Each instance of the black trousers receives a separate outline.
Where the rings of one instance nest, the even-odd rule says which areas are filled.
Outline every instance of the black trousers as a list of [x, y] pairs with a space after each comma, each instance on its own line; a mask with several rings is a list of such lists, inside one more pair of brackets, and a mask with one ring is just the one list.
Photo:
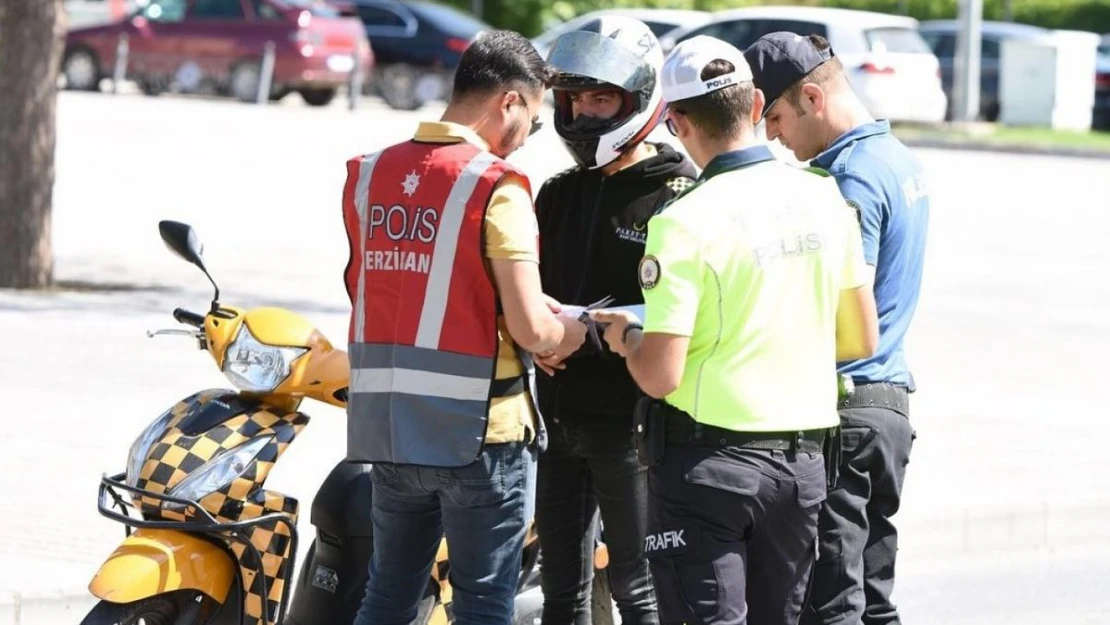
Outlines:
[[826, 495], [826, 473], [822, 454], [756, 450], [732, 447], [714, 448], [668, 445], [662, 463], [649, 471], [651, 497], [649, 531], [646, 547], [659, 599], [660, 621], [665, 624], [796, 625], [802, 606], [815, 555], [818, 510]]
[[891, 520], [899, 508], [906, 469], [915, 436], [907, 415], [890, 408], [865, 407], [840, 409], [843, 442], [839, 478], [821, 511], [819, 519], [819, 556], [814, 572], [809, 606], [801, 622], [805, 625], [825, 624], [872, 625], [901, 624], [900, 618], [891, 598], [894, 582], [897, 545], [897, 531]]
[[608, 573], [613, 597], [619, 610], [621, 622], [629, 625], [658, 623], [655, 598], [648, 565], [643, 551], [646, 528], [647, 496], [646, 468], [639, 464], [632, 441], [631, 420], [614, 419], [610, 416], [556, 412], [548, 422], [550, 446], [539, 458], [536, 501], [536, 521], [541, 553], [541, 583], [544, 596], [542, 625], [590, 625], [592, 617], [590, 606], [597, 514], [599, 509], [609, 556]]

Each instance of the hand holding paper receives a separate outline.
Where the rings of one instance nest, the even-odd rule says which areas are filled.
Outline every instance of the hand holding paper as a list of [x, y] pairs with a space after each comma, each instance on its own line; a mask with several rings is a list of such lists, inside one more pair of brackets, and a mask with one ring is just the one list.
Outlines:
[[623, 357], [627, 357], [627, 345], [623, 342], [625, 328], [630, 324], [641, 324], [641, 319], [631, 311], [615, 308], [592, 311], [589, 316], [599, 325], [605, 325], [604, 337], [611, 350]]

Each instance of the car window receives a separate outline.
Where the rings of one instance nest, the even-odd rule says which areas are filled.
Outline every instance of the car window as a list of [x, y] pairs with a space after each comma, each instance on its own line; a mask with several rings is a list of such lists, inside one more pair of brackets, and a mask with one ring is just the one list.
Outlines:
[[926, 32], [922, 34], [923, 39], [932, 50], [937, 57], [943, 59], [949, 59], [954, 57], [954, 51], [955, 39], [952, 35], [936, 32]]
[[828, 30], [824, 24], [806, 21], [777, 19], [772, 19], [763, 21], [759, 37], [769, 33], [784, 31], [792, 32], [803, 36], [814, 35], [818, 35], [827, 39], [828, 37]]
[[189, 17], [197, 19], [246, 19], [241, 0], [194, 0], [192, 8], [189, 12]]
[[407, 5], [416, 15], [429, 23], [437, 30], [446, 35], [460, 38], [469, 39], [475, 36], [480, 32], [493, 29], [492, 27], [469, 14], [449, 6], [434, 3], [414, 2]]
[[184, 19], [186, 10], [186, 0], [156, 0], [143, 8], [141, 15], [145, 18], [153, 22], [167, 23], [168, 22], [179, 22]]
[[865, 34], [871, 51], [876, 52], [932, 54], [932, 50], [916, 29], [890, 27], [886, 28], [868, 29]]
[[997, 39], [982, 37], [981, 40], [981, 57], [984, 59], [998, 60], [1000, 55], [1000, 43]]
[[657, 38], [664, 36], [667, 33], [675, 29], [676, 25], [673, 23], [666, 22], [644, 21], [644, 22]]
[[264, 20], [279, 20], [283, 18], [282, 13], [273, 5], [263, 0], [251, 0], [252, 9], [257, 19]]
[[703, 35], [714, 37], [725, 41], [742, 50], [746, 48], [758, 38], [757, 29], [757, 24], [761, 20], [732, 20], [713, 23], [689, 33], [682, 37], [680, 42], [696, 36]]
[[[285, 7], [309, 11], [313, 15], [323, 17], [340, 17], [340, 12], [335, 8], [330, 6], [320, 0], [271, 0], [276, 4]], [[260, 0], [252, 0], [257, 3]]]
[[397, 13], [385, 7], [370, 5], [358, 5], [358, 12], [361, 20], [366, 26], [379, 27], [400, 28], [404, 29], [407, 25], [405, 19]]

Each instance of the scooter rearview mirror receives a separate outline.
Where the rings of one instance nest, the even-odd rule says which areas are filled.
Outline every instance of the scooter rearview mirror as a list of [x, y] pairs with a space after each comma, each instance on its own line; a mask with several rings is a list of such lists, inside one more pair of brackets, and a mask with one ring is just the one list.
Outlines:
[[175, 221], [163, 220], [159, 222], [159, 232], [166, 247], [184, 260], [195, 265], [204, 272], [205, 268], [202, 258], [203, 247], [194, 229], [187, 224]]
[[203, 259], [203, 246], [196, 232], [190, 225], [180, 222], [162, 219], [159, 223], [159, 233], [167, 248], [183, 259], [201, 269], [212, 284], [215, 292], [211, 307], [212, 312], [219, 311], [219, 288], [205, 266]]

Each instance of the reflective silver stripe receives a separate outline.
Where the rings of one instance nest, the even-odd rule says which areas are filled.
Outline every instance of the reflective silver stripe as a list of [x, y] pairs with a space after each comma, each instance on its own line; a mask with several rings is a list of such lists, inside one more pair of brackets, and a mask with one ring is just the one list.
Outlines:
[[396, 393], [468, 401], [488, 401], [490, 382], [489, 377], [471, 377], [400, 368], [371, 368], [369, 369], [351, 369], [349, 391], [356, 393]]
[[361, 462], [392, 462], [441, 467], [461, 467], [472, 463], [480, 454], [485, 436], [488, 412], [487, 401], [463, 401], [405, 394], [352, 394], [349, 402], [347, 438], [349, 460]]
[[426, 287], [423, 306], [415, 341], [416, 346], [434, 349], [438, 347], [447, 306], [448, 295], [454, 267], [457, 244], [466, 207], [481, 177], [497, 158], [489, 152], [482, 152], [473, 158], [463, 170], [450, 192], [443, 209], [436, 238], [431, 266]]
[[436, 373], [469, 377], [475, 377], [486, 374], [482, 377], [492, 377], [495, 362], [493, 357], [479, 356], [395, 344], [352, 343], [349, 347], [349, 359], [351, 369], [368, 369], [391, 368], [414, 369]]
[[369, 190], [373, 171], [381, 152], [376, 153], [363, 157], [359, 167], [359, 175], [355, 190], [355, 206], [358, 216], [361, 234], [359, 243], [358, 272], [358, 279], [356, 295], [356, 303], [354, 307], [355, 324], [354, 341], [360, 343], [364, 341], [365, 325], [365, 289], [366, 267], [365, 261], [367, 240], [369, 233], [368, 202]]

